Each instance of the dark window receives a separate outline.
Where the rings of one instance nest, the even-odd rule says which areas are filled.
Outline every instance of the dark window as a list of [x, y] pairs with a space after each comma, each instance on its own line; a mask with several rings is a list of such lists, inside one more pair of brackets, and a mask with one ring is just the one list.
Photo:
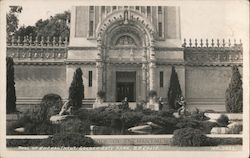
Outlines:
[[102, 6], [101, 8], [101, 12], [104, 13], [105, 11], [105, 6]]
[[139, 10], [139, 6], [136, 6], [136, 10]]
[[113, 10], [116, 10], [118, 8], [115, 6], [113, 6]]
[[159, 6], [158, 9], [158, 14], [162, 14], [162, 7]]
[[124, 8], [128, 8], [128, 6], [124, 6]]
[[162, 23], [160, 21], [158, 24], [159, 31], [158, 29], [159, 33], [159, 37], [162, 37]]
[[92, 71], [89, 71], [89, 79], [88, 77], [89, 81], [89, 87], [92, 87]]
[[163, 73], [163, 71], [160, 71], [160, 87], [163, 87], [164, 78]]
[[91, 20], [89, 24], [89, 35], [90, 37], [93, 36], [93, 21]]
[[147, 6], [147, 14], [151, 14], [151, 10], [150, 6]]
[[90, 12], [93, 12], [94, 10], [94, 6], [90, 6]]

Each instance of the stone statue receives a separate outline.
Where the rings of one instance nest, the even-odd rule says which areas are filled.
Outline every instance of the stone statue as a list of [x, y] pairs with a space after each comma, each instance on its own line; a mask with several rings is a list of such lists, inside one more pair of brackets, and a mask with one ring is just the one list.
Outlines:
[[72, 110], [72, 106], [69, 105], [69, 102], [71, 101], [66, 101], [63, 105], [60, 112], [59, 113], [60, 116], [64, 115], [68, 115], [71, 114]]

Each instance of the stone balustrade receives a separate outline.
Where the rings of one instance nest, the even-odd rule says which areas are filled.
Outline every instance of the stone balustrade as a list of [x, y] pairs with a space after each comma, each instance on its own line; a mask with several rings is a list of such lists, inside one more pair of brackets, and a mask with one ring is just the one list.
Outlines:
[[186, 47], [190, 48], [194, 48], [201, 47], [199, 48], [205, 47], [224, 48], [228, 47], [233, 48], [237, 47], [238, 48], [242, 47], [242, 43], [240, 38], [239, 43], [236, 42], [236, 39], [233, 40], [233, 43], [231, 43], [231, 39], [229, 39], [226, 41], [225, 39], [219, 40], [221, 39], [210, 39], [212, 40], [204, 39], [206, 40], [202, 39], [198, 40], [196, 37], [194, 40], [190, 39], [187, 41], [184, 37], [184, 43], [183, 41], [182, 47], [186, 48]]
[[41, 36], [37, 36], [34, 38], [31, 36], [26, 36], [22, 37], [18, 36], [17, 37], [13, 35], [14, 36], [10, 36], [12, 37], [7, 38], [7, 46], [26, 46], [47, 47], [67, 47], [68, 45], [68, 37], [62, 38], [61, 36], [59, 37], [54, 37], [46, 36], [48, 37]]
[[234, 39], [232, 44], [230, 38], [226, 43], [225, 39], [220, 40], [216, 38], [216, 41], [213, 39], [210, 40], [206, 39], [205, 40], [201, 39], [199, 41], [196, 39], [192, 40], [190, 38], [188, 42], [185, 38], [182, 47], [184, 47], [184, 57], [186, 64], [191, 65], [208, 65], [206, 66], [213, 65], [218, 66], [222, 65], [222, 66], [234, 64], [242, 65], [243, 57], [243, 49], [242, 44], [240, 39], [238, 44], [236, 41]]
[[22, 37], [18, 36], [18, 37], [13, 36], [12, 35], [11, 40], [7, 40], [7, 55], [8, 57], [12, 57], [15, 61], [21, 61], [19, 62], [25, 61], [25, 62], [33, 60], [40, 60], [44, 61], [55, 60], [59, 61], [60, 60], [62, 61], [67, 58], [68, 41], [68, 37], [64, 38], [59, 37], [59, 38], [54, 37], [52, 38], [48, 37], [44, 38], [43, 36], [34, 38], [33, 40], [32, 36], [28, 36]]

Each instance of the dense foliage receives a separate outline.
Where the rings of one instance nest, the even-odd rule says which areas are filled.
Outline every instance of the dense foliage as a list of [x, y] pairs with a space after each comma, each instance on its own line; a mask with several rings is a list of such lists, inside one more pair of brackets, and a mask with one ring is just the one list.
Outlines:
[[[59, 13], [45, 20], [39, 19], [35, 24], [35, 26], [24, 26], [24, 25], [19, 28], [16, 26], [14, 34], [16, 36], [20, 36], [22, 41], [24, 36], [32, 36], [33, 40], [34, 40], [37, 35], [40, 39], [42, 37], [40, 36], [47, 37], [56, 37], [56, 39], [57, 41], [59, 37], [62, 37], [64, 39], [65, 37], [69, 37], [69, 32], [70, 32], [69, 28], [70, 16], [70, 12], [68, 11], [63, 12], [65, 13]], [[49, 39], [52, 40], [52, 38]]]
[[69, 91], [69, 98], [68, 96], [69, 101], [69, 105], [73, 107], [75, 111], [76, 110], [80, 108], [82, 104], [82, 100], [84, 99], [84, 88], [82, 76], [82, 72], [81, 68], [77, 68], [74, 74], [73, 79], [70, 86]]
[[58, 133], [56, 134], [55, 134], [46, 139], [11, 139], [7, 140], [7, 147], [20, 147], [18, 146], [27, 147], [40, 147], [38, 146], [45, 147], [90, 147], [99, 146], [98, 144], [94, 142], [94, 140], [88, 137], [86, 137], [82, 134], [78, 133]]
[[171, 108], [173, 109], [177, 109], [180, 108], [175, 106], [176, 101], [182, 94], [181, 88], [179, 82], [178, 76], [177, 74], [174, 66], [172, 66], [172, 71], [170, 79], [170, 85], [168, 91], [168, 102]]
[[11, 35], [15, 34], [18, 28], [19, 21], [18, 17], [18, 13], [19, 15], [22, 11], [22, 7], [20, 6], [10, 6], [10, 9], [6, 16], [7, 26], [6, 24], [7, 37], [9, 37]]
[[228, 112], [241, 113], [243, 110], [243, 91], [242, 84], [241, 75], [237, 67], [238, 66], [233, 66], [232, 69], [232, 76], [231, 81], [228, 88], [227, 87], [226, 94], [226, 102], [225, 100], [226, 107], [226, 111]]
[[7, 67], [6, 65], [7, 71], [6, 69], [7, 75], [7, 88], [6, 92], [7, 90], [6, 103], [6, 108], [7, 114], [12, 113], [16, 111], [16, 93], [15, 89], [14, 72], [14, 62], [12, 58], [11, 57], [7, 57], [6, 59]]
[[40, 146], [47, 147], [92, 147], [97, 146], [97, 145], [92, 138], [87, 137], [83, 134], [77, 133], [57, 133], [50, 137], [41, 141]]
[[200, 130], [188, 127], [189, 128], [184, 128], [174, 131], [174, 134], [172, 140], [172, 145], [179, 146], [204, 146], [209, 145], [208, 139], [207, 138]]
[[52, 134], [58, 131], [58, 127], [56, 125], [52, 125], [49, 120], [52, 115], [54, 115], [58, 114], [61, 108], [62, 104], [62, 100], [60, 96], [56, 94], [48, 94], [43, 97], [43, 98], [40, 105], [39, 110], [24, 114], [24, 116], [10, 126], [7, 130], [7, 134], [18, 134], [13, 130], [17, 128], [23, 127], [26, 129], [25, 130], [23, 134]]

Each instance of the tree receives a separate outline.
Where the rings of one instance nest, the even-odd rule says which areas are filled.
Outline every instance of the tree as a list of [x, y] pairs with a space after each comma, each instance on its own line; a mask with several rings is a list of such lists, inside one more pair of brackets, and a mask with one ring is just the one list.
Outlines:
[[[17, 24], [15, 27], [15, 31], [10, 35], [15, 34], [15, 36], [20, 36], [22, 41], [24, 36], [32, 36], [33, 40], [36, 36], [42, 37], [40, 36], [48, 37], [48, 36], [57, 38], [61, 36], [62, 38], [69, 37], [70, 30], [69, 28], [70, 16], [70, 12], [68, 11], [63, 12], [65, 13], [59, 13], [54, 16], [52, 16], [48, 19], [44, 20], [41, 19], [36, 22], [35, 25], [36, 26], [26, 26], [24, 25], [17, 29], [18, 28]], [[10, 22], [15, 24], [15, 20], [13, 19], [11, 20], [10, 18]]]
[[170, 79], [170, 84], [168, 92], [168, 102], [171, 108], [174, 109], [178, 109], [175, 106], [176, 99], [182, 95], [182, 93], [179, 82], [178, 76], [177, 74], [174, 66], [172, 66], [172, 71]]
[[16, 31], [15, 36], [20, 36], [21, 40], [23, 40], [23, 37], [26, 36], [32, 36], [33, 40], [37, 35], [36, 30], [37, 28], [34, 26], [27, 26], [27, 27], [23, 25], [24, 26], [22, 26]]
[[82, 72], [81, 68], [77, 68], [74, 74], [73, 79], [73, 80], [69, 89], [69, 105], [73, 107], [74, 109], [78, 109], [80, 108], [82, 104], [82, 100], [84, 97], [84, 89], [82, 77]]
[[11, 35], [15, 34], [15, 33], [17, 30], [19, 21], [18, 18], [18, 14], [22, 12], [22, 7], [20, 6], [10, 6], [10, 9], [6, 16], [7, 26], [6, 25], [7, 29], [7, 37], [11, 36]]
[[6, 59], [7, 65], [7, 93], [6, 104], [6, 108], [7, 114], [11, 113], [16, 111], [16, 94], [15, 89], [14, 72], [14, 62], [12, 58], [11, 57], [7, 57]]
[[226, 111], [228, 112], [232, 112], [239, 113], [243, 111], [243, 90], [242, 85], [241, 74], [240, 74], [238, 69], [237, 66], [234, 65], [232, 68], [232, 76], [231, 81], [228, 88], [227, 87], [226, 94], [226, 102], [225, 100], [226, 107]]
[[44, 20], [41, 19], [37, 21], [35, 25], [36, 29], [36, 32], [38, 36], [44, 36], [59, 37], [61, 36], [62, 38], [69, 37], [69, 33], [70, 31], [69, 29], [70, 13], [69, 11], [65, 11], [64, 13], [60, 13], [55, 15], [56, 16], [52, 16], [48, 19]]

